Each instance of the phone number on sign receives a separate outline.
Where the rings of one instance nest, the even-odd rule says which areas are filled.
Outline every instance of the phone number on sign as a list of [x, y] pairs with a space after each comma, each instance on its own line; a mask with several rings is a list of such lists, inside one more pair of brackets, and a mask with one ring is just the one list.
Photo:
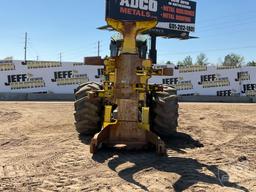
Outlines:
[[195, 27], [187, 25], [175, 24], [172, 23], [169, 25], [170, 29], [175, 30], [181, 31], [194, 32], [195, 31]]

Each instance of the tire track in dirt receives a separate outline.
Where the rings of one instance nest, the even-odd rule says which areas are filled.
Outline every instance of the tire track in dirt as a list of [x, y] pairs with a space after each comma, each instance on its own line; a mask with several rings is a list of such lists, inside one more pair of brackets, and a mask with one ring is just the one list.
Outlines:
[[10, 123], [11, 121], [15, 121], [21, 118], [22, 116], [22, 114], [18, 112], [14, 111], [7, 110], [5, 111], [0, 111], [0, 121], [4, 123], [4, 122], [6, 123]]

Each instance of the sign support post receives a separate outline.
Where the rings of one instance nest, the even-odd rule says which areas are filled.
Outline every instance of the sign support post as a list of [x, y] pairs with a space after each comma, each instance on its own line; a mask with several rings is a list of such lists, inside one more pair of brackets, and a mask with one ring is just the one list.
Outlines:
[[150, 35], [151, 39], [151, 47], [149, 51], [149, 57], [152, 61], [154, 65], [155, 64], [157, 63], [157, 56], [156, 41], [156, 37], [157, 39], [156, 35], [152, 34]]

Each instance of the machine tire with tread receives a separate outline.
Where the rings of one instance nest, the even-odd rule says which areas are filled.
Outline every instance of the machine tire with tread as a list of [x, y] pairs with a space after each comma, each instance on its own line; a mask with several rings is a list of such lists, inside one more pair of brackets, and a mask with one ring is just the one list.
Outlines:
[[96, 91], [101, 89], [101, 85], [93, 82], [89, 82], [79, 86], [75, 92], [75, 101], [74, 106], [75, 110], [74, 114], [76, 131], [81, 134], [88, 135], [93, 135], [100, 131], [101, 130], [103, 105], [102, 99], [98, 97], [92, 97], [94, 98], [89, 97], [89, 93], [95, 93]]
[[173, 87], [164, 85], [166, 86], [162, 87], [164, 88], [163, 92], [157, 92], [153, 95], [152, 100], [152, 111], [151, 109], [152, 121], [151, 126], [152, 131], [162, 138], [167, 138], [177, 132], [178, 122], [179, 113], [178, 112], [179, 105], [178, 104], [178, 98], [176, 94], [176, 90]]

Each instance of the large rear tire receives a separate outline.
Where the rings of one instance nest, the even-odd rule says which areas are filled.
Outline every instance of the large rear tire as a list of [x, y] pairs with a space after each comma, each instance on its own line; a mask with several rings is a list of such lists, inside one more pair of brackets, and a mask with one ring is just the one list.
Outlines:
[[78, 88], [75, 92], [75, 102], [74, 104], [75, 110], [74, 114], [76, 131], [81, 134], [86, 135], [93, 135], [100, 131], [101, 129], [102, 124], [103, 106], [103, 102], [101, 98], [97, 97], [89, 97], [89, 93], [92, 94], [96, 93], [96, 91], [101, 89], [101, 87], [99, 84], [92, 82], [88, 82], [78, 87]]
[[162, 138], [167, 138], [177, 132], [178, 122], [179, 113], [178, 112], [179, 105], [178, 104], [178, 98], [176, 94], [177, 93], [175, 89], [169, 86], [165, 85], [164, 88], [163, 92], [156, 92], [152, 97], [152, 108], [151, 112], [152, 118], [152, 122], [151, 127], [152, 131]]

